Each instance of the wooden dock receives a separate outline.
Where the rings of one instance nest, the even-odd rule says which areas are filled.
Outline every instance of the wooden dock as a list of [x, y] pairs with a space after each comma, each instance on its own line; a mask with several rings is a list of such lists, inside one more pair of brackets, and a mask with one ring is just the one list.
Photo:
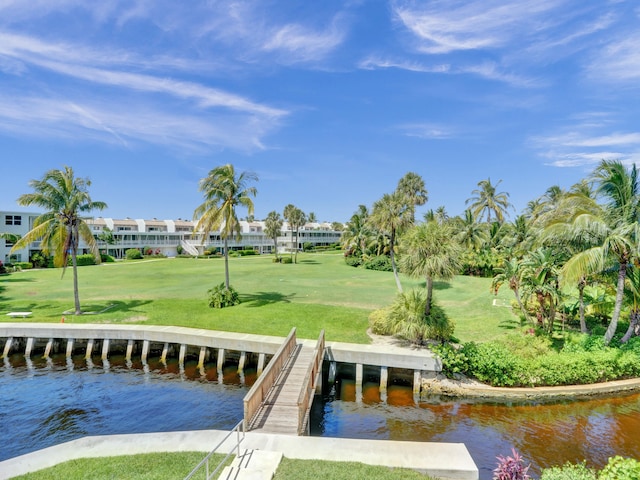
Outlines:
[[301, 435], [308, 433], [308, 415], [319, 378], [324, 354], [324, 330], [321, 335], [315, 348], [295, 343], [295, 329], [293, 329], [262, 375], [244, 399], [245, 409], [245, 430], [257, 431], [265, 433], [278, 434]]

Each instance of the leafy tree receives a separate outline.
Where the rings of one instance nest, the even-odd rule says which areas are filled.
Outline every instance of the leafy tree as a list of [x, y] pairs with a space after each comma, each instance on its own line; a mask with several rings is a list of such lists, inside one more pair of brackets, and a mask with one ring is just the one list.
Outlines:
[[265, 221], [265, 234], [274, 241], [274, 252], [276, 260], [277, 262], [278, 258], [278, 251], [277, 238], [282, 234], [281, 230], [283, 225], [283, 221], [279, 213], [275, 211], [270, 211]]
[[230, 289], [228, 259], [229, 255], [228, 248], [228, 241], [229, 237], [241, 239], [241, 228], [236, 209], [240, 206], [247, 208], [249, 216], [253, 214], [254, 205], [251, 197], [255, 197], [257, 192], [256, 188], [247, 186], [249, 182], [258, 180], [257, 175], [251, 172], [243, 172], [237, 175], [232, 164], [228, 164], [213, 168], [206, 177], [200, 180], [199, 189], [203, 194], [205, 201], [194, 210], [194, 219], [198, 219], [194, 230], [202, 232], [205, 240], [212, 231], [220, 230], [220, 235], [224, 242], [225, 286], [226, 290]]
[[340, 222], [335, 221], [331, 223], [331, 229], [335, 231], [340, 232], [344, 230], [344, 225]]
[[82, 215], [96, 209], [101, 210], [107, 207], [106, 203], [92, 200], [88, 190], [91, 184], [89, 178], [76, 178], [71, 167], [65, 166], [63, 170], [52, 169], [45, 173], [41, 180], [30, 180], [29, 185], [35, 192], [22, 195], [17, 199], [19, 204], [25, 206], [37, 205], [46, 211], [34, 220], [33, 227], [30, 231], [17, 241], [11, 251], [25, 248], [28, 244], [39, 240], [42, 252], [46, 255], [53, 254], [54, 265], [63, 268], [63, 276], [67, 266], [69, 254], [71, 257], [73, 276], [75, 315], [82, 314], [79, 297], [77, 263], [77, 252], [80, 239], [84, 241], [96, 259], [96, 263], [101, 262], [96, 240]]
[[495, 186], [491, 182], [489, 177], [487, 180], [482, 180], [477, 184], [479, 188], [472, 191], [472, 197], [466, 200], [466, 204], [470, 203], [471, 210], [475, 217], [480, 219], [486, 214], [488, 223], [491, 223], [491, 214], [493, 213], [498, 222], [502, 223], [507, 215], [507, 210], [512, 207], [509, 201], [509, 194], [505, 192], [497, 192], [497, 187], [502, 181], [501, 179]]
[[416, 226], [409, 230], [402, 240], [402, 256], [401, 263], [403, 271], [413, 278], [425, 278], [427, 295], [425, 306], [425, 316], [429, 316], [431, 311], [433, 292], [433, 279], [440, 279], [447, 280], [453, 278], [460, 270], [460, 257], [463, 249], [455, 239], [452, 228], [447, 224], [441, 224], [437, 222], [427, 222]]

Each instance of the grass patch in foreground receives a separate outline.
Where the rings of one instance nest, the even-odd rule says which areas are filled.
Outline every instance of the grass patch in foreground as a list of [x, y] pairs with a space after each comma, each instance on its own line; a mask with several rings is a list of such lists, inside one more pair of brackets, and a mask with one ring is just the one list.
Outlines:
[[420, 473], [414, 470], [403, 468], [391, 468], [383, 466], [376, 466], [353, 462], [306, 460], [283, 458], [273, 480], [316, 480], [320, 479], [343, 480], [368, 480], [372, 479], [381, 480], [428, 480], [433, 478]]
[[[195, 466], [207, 455], [202, 452], [192, 452], [172, 453], [162, 452], [156, 453], [109, 457], [79, 459], [68, 461], [46, 469], [13, 478], [12, 480], [132, 480], [181, 480], [192, 471]], [[210, 464], [215, 468], [225, 455], [215, 453]], [[202, 475], [196, 475], [194, 479], [199, 480], [204, 479], [204, 469]]]

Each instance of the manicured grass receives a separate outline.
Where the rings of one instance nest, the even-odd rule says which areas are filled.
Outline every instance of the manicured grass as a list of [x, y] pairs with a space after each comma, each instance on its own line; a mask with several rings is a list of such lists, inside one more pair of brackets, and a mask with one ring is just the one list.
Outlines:
[[283, 458], [273, 480], [316, 480], [320, 479], [343, 480], [368, 480], [372, 479], [381, 480], [428, 480], [432, 478], [410, 469], [400, 468], [392, 468], [368, 465], [356, 462], [334, 462], [328, 461], [306, 460]]
[[[13, 478], [12, 480], [124, 480], [134, 479], [139, 480], [182, 480], [207, 454], [199, 452], [170, 453], [162, 452], [156, 453], [124, 456], [93, 458], [80, 459], [68, 461], [46, 469]], [[214, 454], [210, 464], [216, 467], [225, 456]], [[206, 476], [204, 474], [194, 476], [194, 480], [201, 480]]]
[[[286, 336], [293, 326], [297, 327], [297, 337], [315, 339], [323, 327], [328, 341], [367, 343], [368, 316], [371, 311], [389, 305], [397, 293], [391, 273], [358, 269], [345, 265], [341, 254], [299, 254], [297, 264], [274, 264], [271, 256], [230, 258], [231, 285], [240, 293], [242, 302], [239, 306], [222, 309], [210, 309], [207, 304], [207, 289], [224, 281], [224, 264], [222, 259], [161, 259], [112, 263], [79, 268], [80, 296], [83, 310], [103, 313], [77, 316], [62, 313], [73, 308], [72, 272], [70, 268], [61, 279], [61, 269], [51, 269], [24, 271], [0, 277], [0, 321], [15, 321], [2, 314], [12, 311], [33, 311], [32, 318], [18, 320], [28, 322], [60, 322], [63, 314], [66, 322], [83, 323], [124, 323], [170, 325], [281, 336]], [[517, 325], [517, 319], [508, 308], [491, 306], [493, 298], [489, 290], [490, 279], [457, 277], [448, 284], [438, 283], [435, 297], [456, 324], [455, 335], [462, 341], [495, 338]], [[423, 287], [424, 282], [403, 278], [404, 288]], [[509, 291], [500, 291], [500, 297], [509, 298]]]

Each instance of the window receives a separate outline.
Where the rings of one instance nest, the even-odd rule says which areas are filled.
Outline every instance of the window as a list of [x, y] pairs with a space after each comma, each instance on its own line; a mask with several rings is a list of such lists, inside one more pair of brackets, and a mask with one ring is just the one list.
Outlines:
[[5, 225], [21, 225], [21, 215], [6, 215], [5, 220]]
[[5, 247], [10, 248], [8, 247], [13, 247], [14, 245], [15, 244], [11, 241], [7, 239], [5, 241]]

